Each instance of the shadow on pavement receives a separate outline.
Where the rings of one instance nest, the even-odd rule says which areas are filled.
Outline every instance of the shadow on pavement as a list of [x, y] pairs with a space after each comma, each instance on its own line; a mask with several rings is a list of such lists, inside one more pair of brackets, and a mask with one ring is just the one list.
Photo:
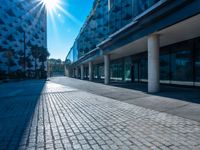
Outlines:
[[26, 130], [32, 118], [34, 113], [36, 110], [35, 109], [44, 86], [46, 81], [42, 80], [33, 80], [31, 81], [26, 81], [11, 83], [1, 84], [0, 87], [0, 149], [11, 149], [15, 150], [16, 149], [20, 146], [20, 142], [24, 134], [29, 134]]
[[[179, 86], [175, 86], [161, 85], [161, 91], [157, 93], [153, 94], [150, 95], [152, 95], [165, 97], [174, 99], [181, 100], [189, 102], [196, 103], [200, 104], [200, 89], [197, 87], [190, 87], [182, 86], [184, 87]], [[147, 84], [145, 83], [121, 83], [113, 82], [109, 85], [113, 86], [125, 88], [130, 89], [136, 90], [140, 91], [148, 93], [147, 92]]]

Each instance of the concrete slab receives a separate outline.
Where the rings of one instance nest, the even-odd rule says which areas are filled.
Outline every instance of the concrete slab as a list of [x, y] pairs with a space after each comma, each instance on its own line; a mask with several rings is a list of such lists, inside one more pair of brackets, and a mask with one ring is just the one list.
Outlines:
[[199, 104], [195, 104], [191, 103], [182, 107], [179, 107], [175, 109], [171, 109], [164, 111], [167, 113], [173, 114], [179, 116], [185, 116], [183, 117], [188, 118], [192, 120], [199, 121], [200, 123], [200, 106]]
[[198, 121], [200, 121], [200, 94], [199, 89], [192, 88], [176, 87], [165, 86], [161, 86], [161, 92], [154, 94], [147, 94], [147, 84], [117, 83], [111, 83], [111, 85], [105, 85], [101, 83], [97, 83], [88, 81], [64, 77], [60, 77], [58, 78], [52, 78], [50, 79], [52, 82], [68, 86], [75, 88], [95, 94], [110, 98], [127, 103], [143, 107], [162, 112], [166, 112], [172, 114], [182, 117]]
[[158, 111], [165, 112], [172, 109], [176, 109], [187, 105], [190, 103], [188, 102], [180, 101], [175, 99], [165, 98], [157, 96], [147, 96], [149, 97], [138, 98], [130, 100], [124, 101], [127, 103], [136, 105], [141, 106], [147, 108], [153, 109]]
[[[79, 82], [79, 80], [65, 80], [66, 86], [58, 83], [37, 81], [24, 81], [20, 83], [10, 84], [5, 84], [3, 88], [0, 84], [0, 93], [4, 92], [6, 96], [0, 98], [0, 149], [107, 149], [111, 150], [118, 149], [168, 149], [199, 149], [200, 141], [200, 122], [194, 121], [199, 115], [199, 105], [170, 98], [162, 98], [161, 96], [149, 95], [145, 93], [135, 91], [121, 88], [102, 85], [96, 85], [95, 83]], [[82, 90], [71, 86], [72, 82], [76, 86], [79, 84], [87, 90], [92, 90], [102, 94], [111, 91], [113, 97], [116, 92], [115, 99], [110, 98]], [[9, 90], [16, 88], [15, 96], [9, 96]], [[140, 105], [146, 105], [146, 108], [124, 102], [134, 103]], [[185, 118], [177, 116], [185, 113]], [[16, 92], [20, 89], [24, 89], [22, 93]], [[134, 99], [129, 99], [131, 95], [135, 95]], [[166, 112], [160, 112], [152, 109], [158, 109]], [[63, 78], [58, 78], [63, 83]], [[127, 98], [122, 99], [126, 94]], [[135, 96], [145, 96], [137, 98]], [[168, 114], [173, 112], [175, 115]], [[192, 119], [186, 119], [187, 117]]]

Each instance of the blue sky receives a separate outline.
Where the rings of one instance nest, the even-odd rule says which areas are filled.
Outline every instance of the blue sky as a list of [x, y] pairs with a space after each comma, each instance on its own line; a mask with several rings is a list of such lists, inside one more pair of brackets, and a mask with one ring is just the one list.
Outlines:
[[50, 58], [62, 59], [64, 61], [67, 54], [80, 30], [82, 26], [92, 7], [93, 1], [94, 0], [60, 0], [60, 5], [67, 13], [71, 14], [71, 16], [58, 9], [55, 9], [57, 10], [53, 12], [52, 18], [48, 13], [47, 33], [48, 49], [50, 53]]

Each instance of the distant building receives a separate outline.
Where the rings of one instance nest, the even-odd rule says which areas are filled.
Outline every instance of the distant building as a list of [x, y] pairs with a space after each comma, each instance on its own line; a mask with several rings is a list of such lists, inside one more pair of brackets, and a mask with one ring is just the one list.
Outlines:
[[0, 0], [0, 60], [0, 79], [7, 77], [12, 78], [18, 78], [24, 76], [31, 78], [40, 77], [44, 77], [46, 73], [46, 56], [48, 55], [47, 48], [47, 19], [45, 7], [42, 7], [39, 0]]
[[153, 93], [159, 91], [160, 87], [160, 84], [171, 84], [193, 86], [200, 86], [200, 4], [200, 0], [95, 0], [91, 12], [77, 37], [73, 46], [67, 56], [66, 61], [68, 76], [91, 80], [93, 79], [104, 80], [105, 84], [109, 84], [110, 81], [139, 82], [148, 82], [148, 91]]

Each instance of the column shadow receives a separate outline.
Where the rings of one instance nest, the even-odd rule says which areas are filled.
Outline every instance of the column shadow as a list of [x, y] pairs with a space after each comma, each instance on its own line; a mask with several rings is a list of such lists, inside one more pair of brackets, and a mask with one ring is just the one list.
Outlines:
[[[200, 104], [200, 96], [199, 87], [195, 87], [172, 85], [167, 85], [161, 84], [161, 88], [160, 92], [154, 94], [150, 94], [153, 95], [160, 96], [175, 99], [190, 102]], [[131, 89], [141, 91], [147, 93], [148, 91], [147, 87], [147, 83], [133, 83], [115, 82], [111, 82], [111, 84], [109, 85], [114, 86], [129, 89]]]

